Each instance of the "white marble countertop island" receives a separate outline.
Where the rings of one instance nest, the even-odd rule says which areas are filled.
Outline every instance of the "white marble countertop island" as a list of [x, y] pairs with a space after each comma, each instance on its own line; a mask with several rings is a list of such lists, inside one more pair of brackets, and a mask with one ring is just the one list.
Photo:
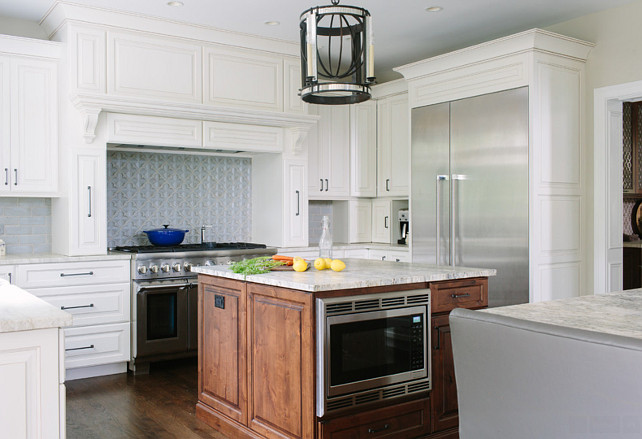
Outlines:
[[486, 309], [478, 311], [530, 321], [623, 336], [642, 339], [642, 289], [635, 289], [601, 295], [587, 296], [543, 302], [533, 303]]
[[1, 333], [70, 326], [72, 323], [72, 315], [48, 303], [20, 288], [5, 281], [0, 281], [0, 333]]
[[202, 274], [227, 278], [311, 292], [406, 284], [469, 278], [495, 276], [496, 269], [438, 266], [434, 265], [359, 259], [342, 259], [347, 267], [339, 273], [328, 269], [319, 271], [313, 268], [311, 263], [309, 268], [306, 272], [283, 271], [275, 271], [263, 274], [246, 276], [239, 274], [233, 273], [227, 265], [193, 267], [192, 271]]

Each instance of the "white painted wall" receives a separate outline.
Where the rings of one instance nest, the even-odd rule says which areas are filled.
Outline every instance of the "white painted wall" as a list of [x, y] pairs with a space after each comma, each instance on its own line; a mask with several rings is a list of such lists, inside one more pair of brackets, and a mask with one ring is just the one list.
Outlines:
[[46, 34], [42, 28], [35, 22], [13, 18], [0, 16], [0, 34], [25, 37], [37, 39], [48, 39]]
[[[594, 115], [593, 104], [594, 89], [607, 86], [642, 80], [642, 27], [639, 22], [642, 15], [642, 0], [638, 0], [628, 5], [585, 16], [545, 28], [558, 33], [596, 43], [588, 58], [586, 66], [585, 127], [584, 139], [586, 139], [584, 155], [587, 195], [585, 199], [587, 203], [585, 213], [593, 212], [593, 167], [593, 145]], [[593, 216], [590, 214], [585, 217], [586, 223], [583, 235], [588, 250], [585, 285], [589, 294], [594, 291], [592, 274], [593, 254]]]

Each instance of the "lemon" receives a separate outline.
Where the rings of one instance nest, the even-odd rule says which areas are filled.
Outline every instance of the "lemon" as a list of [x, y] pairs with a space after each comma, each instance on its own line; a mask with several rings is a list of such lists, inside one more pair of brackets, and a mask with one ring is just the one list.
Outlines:
[[293, 263], [293, 269], [298, 272], [302, 272], [307, 270], [308, 266], [308, 264], [303, 260], [299, 260]]
[[330, 258], [324, 258], [325, 263], [326, 267], [326, 268], [330, 268], [331, 267], [332, 259]]
[[330, 267], [333, 271], [338, 272], [342, 271], [346, 266], [344, 262], [338, 259], [336, 259], [332, 261]]
[[314, 267], [318, 270], [323, 270], [327, 268], [329, 268], [328, 267], [324, 258], [317, 258], [314, 262]]
[[303, 260], [305, 259], [299, 256], [295, 256], [293, 259], [293, 262], [301, 261], [305, 261]]

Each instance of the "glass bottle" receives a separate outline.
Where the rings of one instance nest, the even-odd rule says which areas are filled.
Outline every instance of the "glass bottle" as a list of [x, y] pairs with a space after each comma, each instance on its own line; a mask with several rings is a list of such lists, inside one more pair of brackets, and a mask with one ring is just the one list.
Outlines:
[[321, 237], [319, 243], [319, 257], [326, 258], [332, 258], [332, 236], [330, 230], [330, 221], [328, 216], [324, 216], [322, 222], [322, 232]]

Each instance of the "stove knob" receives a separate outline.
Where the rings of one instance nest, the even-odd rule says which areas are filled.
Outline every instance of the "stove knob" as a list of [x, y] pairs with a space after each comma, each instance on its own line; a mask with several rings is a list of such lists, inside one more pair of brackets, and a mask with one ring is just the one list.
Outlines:
[[158, 273], [159, 269], [157, 265], [153, 265], [149, 267], [149, 270], [153, 273]]
[[193, 265], [191, 263], [185, 262], [184, 265], [184, 269], [186, 272], [190, 272]]
[[143, 274], [147, 273], [147, 267], [145, 266], [139, 266], [137, 269], [138, 273]]
[[162, 272], [167, 273], [170, 271], [170, 267], [169, 264], [165, 264], [161, 266], [161, 268]]
[[181, 270], [181, 265], [178, 263], [174, 263], [172, 267], [174, 272], [180, 272]]

